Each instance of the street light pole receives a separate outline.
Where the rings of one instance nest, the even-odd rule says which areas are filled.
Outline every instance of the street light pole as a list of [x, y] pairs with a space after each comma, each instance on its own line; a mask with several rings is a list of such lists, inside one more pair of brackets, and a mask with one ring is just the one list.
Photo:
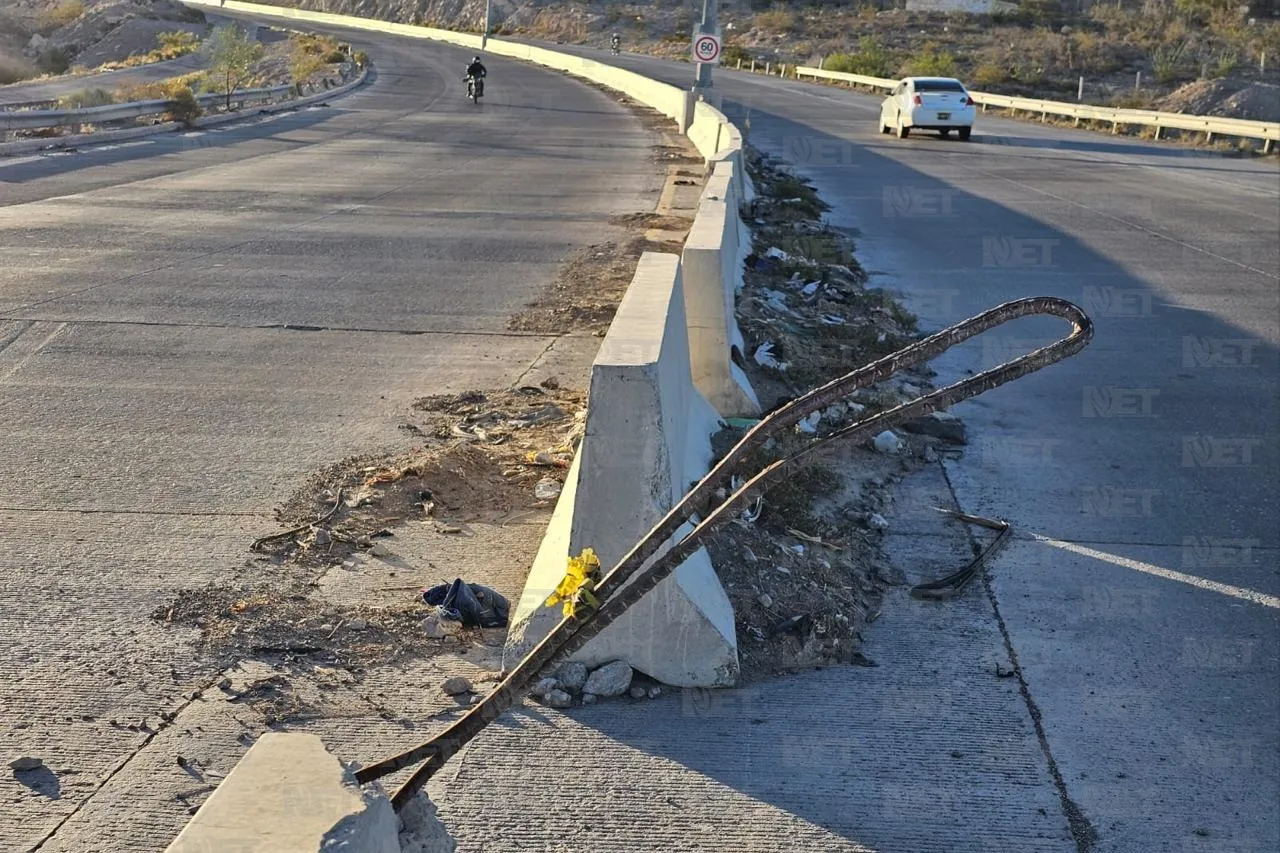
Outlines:
[[481, 46], [482, 51], [487, 47], [487, 40], [490, 30], [491, 0], [486, 0], [484, 19], [484, 27], [482, 35]]

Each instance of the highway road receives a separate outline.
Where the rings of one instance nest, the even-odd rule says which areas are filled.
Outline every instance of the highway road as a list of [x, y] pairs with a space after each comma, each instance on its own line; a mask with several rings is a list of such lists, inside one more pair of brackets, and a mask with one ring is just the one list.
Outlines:
[[[279, 528], [273, 510], [314, 471], [356, 453], [408, 450], [412, 438], [398, 429], [412, 401], [427, 394], [507, 387], [550, 358], [584, 375], [594, 350], [547, 335], [508, 333], [506, 321], [551, 282], [568, 252], [615, 236], [609, 216], [653, 210], [664, 180], [641, 122], [605, 94], [553, 73], [495, 59], [489, 97], [478, 107], [465, 99], [461, 75], [469, 56], [452, 48], [362, 36], [377, 60], [376, 80], [329, 105], [200, 133], [170, 134], [70, 153], [8, 158], [0, 162], [0, 254], [0, 617], [0, 727], [5, 763], [20, 755], [41, 757], [47, 769], [22, 777], [0, 772], [0, 849], [7, 851], [155, 851], [164, 848], [187, 820], [189, 799], [236, 761], [247, 708], [225, 704], [211, 717], [186, 699], [218, 679], [185, 630], [166, 630], [148, 617], [183, 588], [257, 581], [248, 543]], [[366, 702], [352, 724], [365, 732], [384, 722]]]
[[[713, 698], [687, 692], [647, 703], [550, 714], [530, 709], [492, 727], [432, 781], [431, 793], [462, 849], [511, 850], [1107, 853], [1272, 850], [1280, 843], [1280, 793], [1276, 395], [1280, 185], [1274, 166], [1078, 132], [985, 118], [971, 143], [877, 135], [873, 97], [722, 71], [727, 113], [750, 126], [750, 141], [812, 175], [876, 282], [898, 290], [931, 328], [1015, 297], [1050, 293], [1076, 301], [1097, 320], [1095, 341], [1082, 355], [956, 408], [972, 430], [968, 452], [904, 487], [892, 519], [894, 557], [916, 578], [962, 559], [969, 541], [927, 518], [931, 501], [1010, 519], [1018, 537], [962, 600], [930, 605], [895, 596], [866, 637], [876, 668], [826, 670]], [[14, 743], [64, 769], [59, 800], [0, 777], [5, 849], [51, 838], [41, 850], [155, 850], [183, 821], [172, 795], [185, 782], [156, 740], [102, 722], [151, 714], [208, 675], [137, 617], [182, 585], [225, 577], [298, 476], [349, 451], [393, 441], [396, 411], [419, 393], [511, 381], [551, 343], [504, 333], [502, 320], [550, 274], [563, 249], [593, 241], [606, 215], [638, 206], [654, 186], [643, 140], [604, 133], [623, 113], [584, 86], [494, 60], [513, 94], [463, 118], [456, 51], [352, 34], [353, 45], [375, 44], [380, 81], [347, 100], [249, 129], [0, 165], [5, 264], [0, 273], [0, 401], [10, 427], [0, 465], [1, 617], [12, 643], [0, 651], [0, 722]], [[1006, 358], [1062, 331], [1030, 320], [977, 340], [936, 365], [947, 379]], [[421, 737], [355, 716], [329, 733], [366, 761]], [[685, 84], [689, 66], [625, 57], [619, 64]], [[212, 730], [203, 749], [223, 748], [238, 730], [187, 715]], [[319, 338], [260, 327], [285, 322], [330, 328]], [[501, 238], [475, 226], [501, 220]]]
[[[809, 176], [832, 207], [830, 223], [853, 234], [873, 283], [899, 291], [929, 330], [944, 327], [1009, 299], [1048, 294], [1075, 301], [1097, 322], [1094, 341], [1084, 354], [956, 408], [971, 428], [971, 446], [961, 459], [944, 464], [949, 493], [964, 511], [1009, 519], [1018, 536], [990, 569], [990, 613], [979, 614], [973, 628], [995, 625], [1005, 640], [1040, 747], [1078, 851], [1263, 851], [1280, 846], [1280, 476], [1277, 350], [1280, 340], [1280, 176], [1273, 161], [1226, 158], [1194, 150], [983, 116], [969, 144], [922, 134], [903, 141], [877, 133], [879, 97], [722, 70], [716, 84], [728, 115], [749, 128], [749, 141]], [[1001, 362], [1064, 334], [1054, 322], [1026, 320], [978, 338], [935, 363], [946, 382]], [[692, 67], [631, 56], [619, 64], [673, 83], [687, 84]], [[939, 850], [982, 849], [983, 817], [973, 813], [963, 842], [932, 840]], [[866, 833], [853, 837], [877, 850], [923, 849]], [[973, 795], [949, 791], [961, 803]]]

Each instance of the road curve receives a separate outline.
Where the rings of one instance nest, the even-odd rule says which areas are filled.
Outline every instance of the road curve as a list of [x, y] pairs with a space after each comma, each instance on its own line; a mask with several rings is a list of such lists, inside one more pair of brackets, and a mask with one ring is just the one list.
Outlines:
[[[187, 587], [256, 582], [264, 567], [245, 560], [249, 541], [278, 527], [272, 510], [314, 471], [355, 453], [409, 449], [401, 414], [421, 395], [508, 386], [561, 349], [555, 336], [507, 333], [506, 321], [553, 279], [568, 251], [615, 237], [610, 215], [652, 210], [662, 185], [649, 131], [607, 95], [556, 74], [495, 58], [487, 97], [478, 107], [463, 98], [465, 52], [436, 45], [352, 32], [350, 42], [368, 49], [376, 65], [373, 82], [330, 104], [217, 129], [5, 160], [0, 170], [0, 405], [5, 427], [0, 453], [0, 720], [7, 752], [40, 757], [46, 770], [0, 776], [0, 850], [148, 852], [163, 849], [188, 818], [187, 803], [243, 753], [238, 705], [190, 697], [217, 680], [186, 634], [164, 629], [148, 617]], [[388, 725], [364, 699], [350, 717], [363, 733]], [[559, 356], [580, 369], [595, 345], [589, 337]]]

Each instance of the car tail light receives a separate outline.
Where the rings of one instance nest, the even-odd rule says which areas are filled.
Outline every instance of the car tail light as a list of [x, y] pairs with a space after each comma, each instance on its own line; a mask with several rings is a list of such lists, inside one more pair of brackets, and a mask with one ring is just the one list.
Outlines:
[[975, 106], [975, 102], [971, 96], [967, 96], [965, 102], [965, 106]]
[[922, 105], [922, 97], [918, 94], [914, 96], [914, 105]]

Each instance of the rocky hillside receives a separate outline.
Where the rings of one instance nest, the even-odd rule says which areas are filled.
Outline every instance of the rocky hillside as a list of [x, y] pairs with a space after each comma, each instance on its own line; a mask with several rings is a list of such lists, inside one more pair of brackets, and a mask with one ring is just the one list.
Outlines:
[[[1231, 94], [1250, 88], [1250, 115], [1267, 113], [1265, 99], [1280, 79], [1280, 2], [1242, 3], [1236, 0], [1019, 0], [1013, 10], [994, 15], [915, 11], [919, 0], [791, 0], [720, 0], [720, 20], [725, 32], [727, 62], [826, 63], [826, 67], [885, 77], [919, 74], [957, 76], [982, 91], [1073, 100], [1084, 76], [1086, 102], [1153, 108], [1181, 87], [1197, 81], [1222, 81], [1214, 90], [1230, 90], [1220, 101], [1205, 106], [1203, 99], [1189, 99], [1199, 110], [1232, 110]], [[689, 32], [702, 11], [698, 0], [493, 0], [491, 23], [496, 32], [605, 48], [611, 31], [621, 32], [625, 49], [675, 57], [687, 56]], [[478, 32], [483, 22], [484, 0], [259, 0], [283, 5]]]
[[168, 0], [8, 0], [0, 8], [0, 84], [42, 74], [58, 74], [75, 67], [90, 69], [137, 54], [145, 54], [157, 47], [157, 37], [160, 33], [184, 30], [202, 35], [206, 28], [204, 13]]

